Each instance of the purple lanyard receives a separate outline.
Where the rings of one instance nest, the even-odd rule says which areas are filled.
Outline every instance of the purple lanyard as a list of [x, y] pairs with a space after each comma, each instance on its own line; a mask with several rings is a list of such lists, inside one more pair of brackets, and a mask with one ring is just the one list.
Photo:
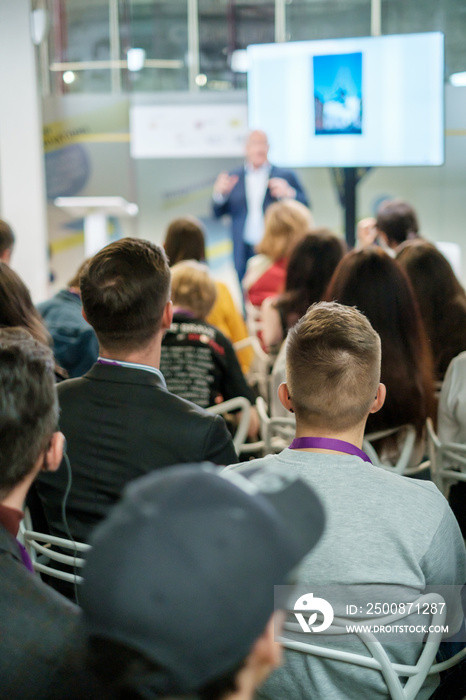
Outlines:
[[301, 437], [299, 438], [295, 438], [288, 448], [292, 449], [315, 448], [320, 449], [324, 449], [341, 452], [359, 457], [365, 461], [371, 463], [370, 459], [365, 452], [354, 445], [345, 441], [331, 438], [317, 437]]
[[33, 573], [34, 569], [33, 564], [29, 555], [23, 544], [21, 543], [17, 540], [17, 542], [21, 558], [24, 565], [29, 571]]

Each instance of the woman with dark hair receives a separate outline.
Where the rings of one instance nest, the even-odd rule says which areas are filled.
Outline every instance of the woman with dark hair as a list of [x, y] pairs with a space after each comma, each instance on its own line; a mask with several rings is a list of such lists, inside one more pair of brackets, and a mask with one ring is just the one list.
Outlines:
[[270, 349], [281, 344], [288, 331], [304, 314], [310, 305], [321, 300], [322, 296], [335, 269], [345, 253], [345, 244], [329, 230], [325, 228], [315, 230], [309, 234], [297, 245], [292, 254], [288, 263], [285, 292], [278, 296], [268, 298], [262, 303], [261, 312], [263, 324], [262, 339], [265, 346]]
[[[380, 249], [374, 247], [351, 252], [344, 257], [337, 267], [324, 297], [328, 301], [336, 301], [349, 306], [355, 306], [366, 315], [373, 327], [380, 335], [382, 348], [381, 381], [386, 385], [387, 395], [385, 403], [381, 410], [369, 416], [367, 423], [367, 433], [410, 424], [415, 427], [420, 450], [426, 418], [435, 416], [434, 385], [432, 359], [424, 327], [412, 289], [406, 274], [395, 260]], [[381, 453], [394, 452], [396, 445], [389, 438], [377, 447]]]
[[5, 263], [0, 261], [0, 327], [20, 327], [28, 330], [35, 339], [45, 345], [51, 346], [51, 337], [42, 321], [41, 316], [34, 306], [29, 291], [19, 276]]
[[451, 360], [461, 352], [466, 351], [466, 293], [456, 277], [448, 261], [433, 244], [420, 240], [404, 243], [397, 255], [397, 260], [407, 273], [416, 296], [431, 346], [436, 379], [442, 381]]
[[[53, 343], [52, 339], [32, 301], [29, 291], [21, 278], [4, 262], [0, 261], [0, 327], [20, 327], [27, 330], [40, 343], [52, 347]], [[68, 377], [67, 372], [55, 363], [55, 375], [58, 382]]]

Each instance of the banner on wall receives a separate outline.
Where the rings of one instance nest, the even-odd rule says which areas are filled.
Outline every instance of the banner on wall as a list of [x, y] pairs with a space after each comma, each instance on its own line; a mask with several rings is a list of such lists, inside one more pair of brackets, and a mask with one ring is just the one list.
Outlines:
[[244, 144], [248, 129], [247, 106], [235, 104], [210, 105], [181, 105], [175, 106], [135, 105], [130, 112], [131, 155], [135, 158], [189, 158], [242, 157], [244, 153]]

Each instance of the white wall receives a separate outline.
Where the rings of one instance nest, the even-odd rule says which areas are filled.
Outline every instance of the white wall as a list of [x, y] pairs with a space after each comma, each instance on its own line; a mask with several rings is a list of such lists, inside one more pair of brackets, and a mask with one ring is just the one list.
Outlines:
[[39, 301], [47, 296], [47, 240], [42, 137], [42, 119], [38, 97], [34, 48], [30, 36], [30, 26], [29, 22], [30, 6], [29, 0], [0, 1], [0, 213], [0, 217], [8, 221], [15, 232], [17, 241], [11, 265], [21, 276], [29, 288], [35, 301]]

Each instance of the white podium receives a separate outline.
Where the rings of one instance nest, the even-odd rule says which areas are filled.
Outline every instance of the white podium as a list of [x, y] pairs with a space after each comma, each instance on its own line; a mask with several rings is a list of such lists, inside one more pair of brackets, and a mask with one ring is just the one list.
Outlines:
[[108, 243], [107, 220], [109, 216], [119, 217], [135, 217], [138, 213], [138, 206], [134, 203], [127, 202], [124, 198], [115, 196], [85, 196], [81, 197], [59, 197], [53, 201], [56, 206], [68, 212], [73, 217], [84, 217], [84, 240], [85, 258], [91, 257]]

